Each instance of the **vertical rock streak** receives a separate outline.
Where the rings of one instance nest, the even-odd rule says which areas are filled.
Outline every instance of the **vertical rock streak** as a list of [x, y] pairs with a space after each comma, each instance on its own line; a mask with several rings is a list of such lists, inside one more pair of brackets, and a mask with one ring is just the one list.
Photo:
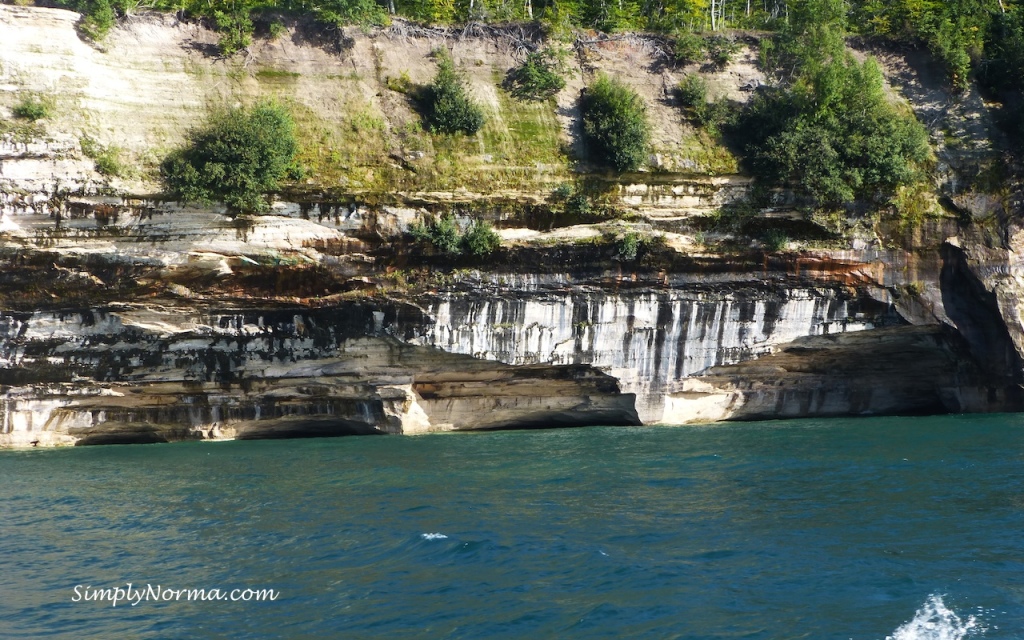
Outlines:
[[590, 364], [610, 372], [622, 381], [624, 391], [637, 393], [643, 419], [658, 420], [664, 395], [677, 382], [715, 366], [735, 363], [769, 353], [773, 347], [800, 337], [872, 328], [869, 323], [851, 318], [846, 300], [832, 290], [791, 289], [739, 294], [694, 293], [682, 291], [623, 294], [593, 294], [571, 293], [485, 299], [453, 294], [440, 297], [426, 310], [436, 320], [423, 337], [424, 342], [443, 350], [511, 364]]

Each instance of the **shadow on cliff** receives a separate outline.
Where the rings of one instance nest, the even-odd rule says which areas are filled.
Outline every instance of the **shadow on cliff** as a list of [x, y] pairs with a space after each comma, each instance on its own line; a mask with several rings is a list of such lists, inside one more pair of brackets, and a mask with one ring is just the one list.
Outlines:
[[[965, 253], [958, 247], [945, 243], [941, 248], [942, 268], [940, 274], [940, 282], [943, 304], [947, 315], [969, 346], [972, 353], [984, 371], [995, 379], [999, 379], [1012, 384], [1022, 383], [1022, 363], [1002, 318], [995, 294], [987, 290], [970, 268]], [[1017, 405], [1024, 403], [1024, 398], [1018, 398]]]

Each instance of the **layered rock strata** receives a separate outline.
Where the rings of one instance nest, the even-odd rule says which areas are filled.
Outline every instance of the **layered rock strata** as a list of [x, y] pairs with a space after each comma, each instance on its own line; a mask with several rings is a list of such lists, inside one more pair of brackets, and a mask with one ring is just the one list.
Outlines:
[[616, 379], [586, 366], [509, 366], [402, 343], [388, 334], [388, 328], [409, 308], [374, 308], [354, 304], [322, 309], [222, 310], [198, 314], [194, 309], [121, 306], [115, 309], [5, 315], [0, 320], [3, 349], [3, 425], [0, 429], [0, 446], [176, 441], [194, 439], [246, 439], [358, 434], [414, 434], [435, 431], [542, 426], [639, 425], [632, 395], [621, 393]]

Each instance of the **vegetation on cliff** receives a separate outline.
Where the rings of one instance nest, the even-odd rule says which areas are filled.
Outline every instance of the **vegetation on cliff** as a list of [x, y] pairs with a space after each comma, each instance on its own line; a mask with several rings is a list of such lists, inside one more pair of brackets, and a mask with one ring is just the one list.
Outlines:
[[762, 53], [779, 80], [776, 85], [761, 93], [749, 104], [731, 130], [753, 174], [766, 183], [793, 185], [822, 204], [835, 205], [879, 194], [886, 198], [902, 186], [917, 182], [930, 155], [926, 131], [912, 114], [902, 112], [887, 99], [882, 72], [873, 59], [858, 63], [846, 49], [842, 34], [842, 12], [824, 17], [823, 12], [795, 11], [790, 23], [775, 40], [766, 42]]
[[467, 135], [475, 134], [484, 124], [485, 116], [480, 106], [469, 97], [466, 87], [455, 68], [452, 58], [446, 51], [442, 50], [436, 54], [438, 61], [438, 71], [433, 81], [422, 90], [419, 97], [425, 120], [430, 129], [437, 133], [448, 134], [463, 133]]
[[488, 222], [479, 220], [471, 222], [465, 232], [461, 231], [455, 216], [450, 213], [426, 222], [419, 222], [411, 226], [409, 231], [414, 240], [432, 247], [436, 252], [449, 257], [464, 255], [481, 258], [491, 254], [500, 246], [500, 238]]
[[548, 48], [529, 53], [520, 65], [510, 70], [506, 80], [506, 85], [513, 96], [522, 100], [544, 100], [552, 97], [564, 88], [566, 84], [565, 76], [567, 71], [562, 52]]
[[168, 192], [184, 202], [199, 202], [222, 201], [234, 212], [259, 212], [267, 209], [265, 194], [278, 188], [279, 182], [291, 171], [295, 171], [294, 158], [297, 150], [292, 119], [285, 109], [273, 103], [263, 102], [249, 108], [236, 108], [213, 114], [205, 125], [189, 131], [186, 146], [173, 152], [161, 164], [160, 173]]
[[55, 106], [53, 98], [48, 96], [24, 95], [12, 109], [12, 115], [16, 118], [18, 118], [32, 122], [52, 117], [55, 110]]
[[[425, 23], [501, 22], [539, 20], [553, 31], [578, 28], [614, 31], [646, 30], [671, 35], [675, 40], [674, 53], [679, 64], [711, 59], [714, 64], [725, 64], [735, 51], [735, 42], [717, 35], [705, 37], [701, 33], [716, 33], [731, 28], [774, 31], [791, 29], [795, 16], [802, 14], [811, 27], [833, 24], [840, 15], [851, 33], [887, 39], [912, 46], [925, 45], [944, 66], [953, 87], [965, 89], [973, 72], [991, 85], [1005, 85], [1002, 72], [1020, 64], [1023, 25], [1021, 0], [951, 0], [944, 2], [913, 0], [769, 0], [737, 6], [711, 0], [659, 0], [655, 2], [609, 2], [605, 0], [528, 0], [519, 3], [506, 0], [476, 0], [468, 3], [437, 0], [156, 0], [145, 7], [203, 20], [221, 32], [220, 51], [227, 56], [247, 47], [258, 28], [272, 36], [282, 31], [280, 20], [287, 14], [309, 16], [328, 28], [346, 24], [383, 25], [394, 15]], [[144, 8], [137, 0], [58, 0], [59, 4], [84, 14], [80, 28], [87, 37], [101, 40], [120, 17], [129, 16]], [[1010, 105], [1011, 128], [1024, 128], [1022, 110]], [[1024, 98], [1020, 83], [1013, 88], [1000, 90], [1016, 104]], [[545, 69], [540, 58], [527, 61], [525, 75]]]
[[618, 80], [601, 74], [583, 95], [580, 102], [583, 134], [594, 160], [618, 171], [634, 171], [643, 163], [648, 152], [650, 129], [644, 103], [637, 93]]

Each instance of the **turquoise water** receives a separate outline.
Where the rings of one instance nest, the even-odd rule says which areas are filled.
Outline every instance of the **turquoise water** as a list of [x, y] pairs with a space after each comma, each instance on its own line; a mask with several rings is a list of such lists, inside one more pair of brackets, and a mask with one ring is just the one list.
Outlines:
[[[0, 636], [80, 638], [744, 638], [1024, 638], [1024, 415], [777, 422], [693, 428], [616, 428], [278, 441], [119, 446], [0, 453]], [[126, 582], [165, 588], [278, 589], [275, 602], [198, 601], [119, 603], [73, 600], [76, 588], [124, 587]]]

